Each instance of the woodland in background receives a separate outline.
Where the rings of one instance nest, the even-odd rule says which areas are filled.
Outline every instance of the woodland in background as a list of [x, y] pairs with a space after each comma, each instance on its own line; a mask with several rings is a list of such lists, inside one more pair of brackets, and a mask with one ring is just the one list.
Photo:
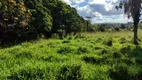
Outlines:
[[[129, 26], [129, 29], [127, 26], [126, 28], [124, 24], [113, 24], [113, 27], [112, 25], [104, 24], [97, 24], [93, 25], [88, 21], [84, 20], [83, 17], [79, 16], [79, 15], [76, 10], [76, 9], [71, 7], [65, 3], [64, 3], [59, 0], [4, 0], [0, 0], [0, 44], [14, 43], [18, 43], [23, 41], [27, 41], [35, 39], [38, 39], [42, 37], [49, 38], [55, 35], [59, 36], [60, 37], [65, 36], [70, 33], [85, 32], [83, 31], [93, 32], [102, 31], [100, 32], [112, 31], [129, 30], [133, 31], [133, 25]], [[139, 24], [140, 26], [141, 29], [141, 24]], [[87, 25], [88, 22], [88, 27]]]

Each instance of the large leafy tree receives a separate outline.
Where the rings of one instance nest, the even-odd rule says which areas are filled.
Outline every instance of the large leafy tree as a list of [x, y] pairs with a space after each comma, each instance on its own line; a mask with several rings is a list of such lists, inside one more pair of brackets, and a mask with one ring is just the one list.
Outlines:
[[85, 22], [83, 18], [79, 16], [75, 8], [73, 8], [59, 0], [44, 0], [44, 6], [50, 10], [51, 11], [51, 15], [53, 19], [53, 23], [52, 30], [53, 33], [59, 33], [57, 32], [62, 33], [66, 32], [65, 33], [67, 34], [73, 32], [77, 32], [86, 30], [85, 29]]
[[29, 26], [28, 25], [30, 21], [31, 16], [30, 15], [28, 11], [25, 7], [24, 3], [22, 1], [10, 0], [0, 0], [0, 42], [4, 42], [8, 40], [11, 41], [9, 40], [14, 40], [22, 38], [27, 35], [28, 35], [28, 31], [30, 31], [31, 27]]
[[49, 34], [47, 33], [51, 32], [52, 24], [52, 17], [50, 15], [50, 10], [42, 4], [44, 4], [44, 1], [47, 1], [45, 0], [24, 0], [26, 6], [30, 11], [32, 15], [31, 25], [35, 27], [36, 31], [40, 34], [40, 33]]
[[134, 23], [134, 44], [138, 44], [138, 40], [137, 42], [138, 36], [137, 37], [138, 28], [138, 24], [140, 20], [140, 17], [141, 13], [140, 15], [141, 10], [141, 6], [142, 0], [122, 0], [119, 6], [115, 7], [118, 8], [122, 8], [123, 4], [124, 6], [124, 11], [128, 16], [128, 18], [132, 17], [134, 22], [133, 25]]

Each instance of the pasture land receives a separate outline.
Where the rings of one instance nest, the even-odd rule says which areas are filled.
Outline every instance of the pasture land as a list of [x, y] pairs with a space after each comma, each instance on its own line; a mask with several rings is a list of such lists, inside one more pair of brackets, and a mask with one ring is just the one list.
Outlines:
[[10, 79], [11, 80], [37, 80], [41, 79], [46, 80], [136, 80], [140, 79], [141, 80], [142, 72], [142, 36], [142, 32], [139, 33], [139, 44], [140, 45], [136, 46], [132, 44], [133, 36], [133, 32], [103, 32], [99, 32], [95, 33], [81, 33], [77, 35], [70, 35], [61, 39], [55, 38], [56, 37], [46, 40], [48, 39], [42, 39], [38, 41], [29, 42], [25, 42], [8, 48], [1, 48], [0, 51], [0, 80]]

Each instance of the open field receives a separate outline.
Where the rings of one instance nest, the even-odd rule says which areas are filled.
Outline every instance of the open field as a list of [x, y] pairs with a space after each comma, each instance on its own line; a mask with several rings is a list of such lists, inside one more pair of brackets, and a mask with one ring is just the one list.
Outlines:
[[107, 32], [101, 33], [103, 32], [99, 32], [95, 33], [83, 33], [73, 36], [71, 35], [61, 39], [54, 38], [46, 40], [47, 39], [42, 39], [38, 41], [30, 42], [25, 42], [15, 46], [7, 48], [1, 49], [0, 50], [0, 80], [10, 79], [11, 80], [37, 80], [41, 79], [48, 80], [142, 80], [142, 36], [142, 32], [139, 32], [139, 43], [141, 43], [137, 46], [133, 45], [132, 42], [133, 36], [133, 32], [110, 32], [112, 33]]

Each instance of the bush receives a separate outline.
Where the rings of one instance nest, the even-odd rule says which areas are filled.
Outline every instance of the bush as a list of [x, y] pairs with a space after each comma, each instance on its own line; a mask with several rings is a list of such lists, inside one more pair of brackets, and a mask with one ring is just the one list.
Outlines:
[[113, 55], [114, 58], [119, 58], [123, 55], [122, 54], [118, 52], [114, 52]]
[[104, 63], [106, 62], [106, 58], [105, 57], [103, 58], [97, 58], [90, 56], [85, 56], [81, 59], [83, 60], [87, 63], [95, 64], [99, 64]]
[[34, 56], [32, 55], [33, 53], [32, 52], [27, 50], [22, 50], [24, 51], [18, 51], [20, 52], [15, 55], [17, 59], [18, 58], [26, 58], [30, 59]]
[[120, 51], [121, 51], [121, 53], [125, 54], [131, 52], [131, 46], [130, 45], [126, 45], [122, 47]]
[[125, 40], [127, 39], [123, 37], [120, 39], [120, 43], [123, 44], [129, 41]]
[[109, 39], [103, 42], [103, 44], [107, 45], [108, 46], [112, 46], [113, 45], [113, 41], [112, 38], [109, 38]]
[[57, 39], [61, 39], [60, 38], [59, 34], [55, 33], [51, 35], [51, 38]]
[[115, 31], [120, 31], [120, 30], [117, 26], [115, 29], [114, 27]]
[[70, 47], [61, 47], [59, 51], [58, 49], [58, 53], [61, 54], [65, 54], [70, 53], [74, 50]]
[[81, 65], [72, 65], [68, 66], [68, 64], [66, 67], [66, 65], [62, 67], [61, 68], [59, 74], [57, 77], [57, 80], [83, 80], [83, 77], [81, 71]]
[[66, 40], [61, 43], [70, 43], [70, 41], [68, 40]]
[[119, 65], [118, 65], [114, 68], [116, 69], [111, 69], [109, 74], [112, 79], [113, 80], [136, 80], [136, 76], [134, 75], [130, 75], [128, 71], [128, 66], [127, 66], [123, 64]]
[[97, 58], [92, 57], [88, 57], [87, 56], [83, 57], [83, 59], [85, 62], [93, 64], [98, 63], [96, 59]]
[[41, 69], [25, 69], [27, 68], [20, 70], [16, 72], [11, 73], [10, 76], [7, 77], [7, 79], [14, 80], [31, 80], [44, 79], [45, 77], [44, 73], [45, 75], [45, 71]]
[[89, 52], [88, 48], [84, 47], [79, 47], [77, 50], [77, 54], [88, 53]]
[[108, 53], [108, 50], [104, 49], [103, 49], [101, 53], [103, 54]]

